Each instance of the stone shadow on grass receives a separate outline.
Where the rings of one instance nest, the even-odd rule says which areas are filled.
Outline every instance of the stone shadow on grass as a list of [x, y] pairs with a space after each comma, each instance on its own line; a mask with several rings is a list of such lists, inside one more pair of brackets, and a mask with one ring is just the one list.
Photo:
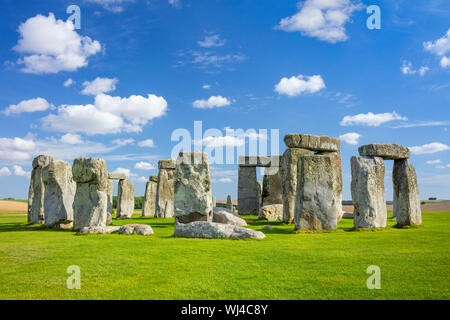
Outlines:
[[52, 228], [48, 228], [43, 225], [33, 225], [21, 223], [4, 223], [0, 224], [0, 233], [5, 232], [9, 232], [30, 231], [45, 231], [64, 232], [73, 232], [72, 228], [66, 229]]

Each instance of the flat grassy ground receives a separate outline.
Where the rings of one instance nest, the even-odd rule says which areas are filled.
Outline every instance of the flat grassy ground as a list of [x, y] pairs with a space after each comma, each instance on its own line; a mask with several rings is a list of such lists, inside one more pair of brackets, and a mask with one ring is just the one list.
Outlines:
[[[38, 226], [27, 226], [25, 216], [0, 216], [0, 299], [450, 299], [450, 212], [424, 212], [422, 227], [401, 229], [393, 228], [394, 222], [389, 220], [387, 229], [372, 231], [351, 231], [352, 220], [342, 220], [336, 232], [291, 234], [294, 226], [272, 223], [274, 230], [270, 231], [263, 229], [267, 222], [257, 221], [255, 216], [246, 217], [251, 228], [265, 232], [267, 236], [265, 240], [227, 240], [185, 239], [172, 237], [174, 228], [172, 219], [143, 218], [136, 215], [131, 220], [113, 221], [114, 225], [133, 223], [145, 223], [151, 225], [156, 234], [149, 237], [134, 235], [78, 235], [71, 231], [46, 230]], [[369, 290], [366, 286], [366, 270], [371, 264], [381, 267], [381, 290]], [[78, 265], [81, 269], [81, 290], [70, 290], [66, 288], [67, 268], [71, 265]]]

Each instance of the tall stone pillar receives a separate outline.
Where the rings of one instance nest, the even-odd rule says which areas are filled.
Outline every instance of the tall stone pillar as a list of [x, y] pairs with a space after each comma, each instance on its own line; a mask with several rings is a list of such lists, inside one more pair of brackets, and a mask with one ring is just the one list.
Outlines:
[[146, 185], [146, 187], [143, 204], [142, 212], [142, 216], [146, 216], [153, 217], [155, 214], [156, 198], [156, 194], [158, 177], [156, 176], [150, 176], [149, 180]]
[[263, 179], [262, 196], [262, 202], [261, 206], [276, 204], [283, 204], [283, 192], [282, 192], [280, 168], [276, 167], [265, 167], [264, 175]]
[[118, 186], [118, 192], [117, 215], [117, 219], [126, 219], [131, 218], [134, 212], [135, 203], [134, 194], [134, 185], [128, 180], [120, 180]]
[[29, 192], [28, 213], [28, 222], [32, 224], [44, 223], [45, 219], [44, 210], [44, 202], [45, 188], [44, 183], [42, 179], [42, 174], [44, 169], [48, 166], [54, 161], [53, 157], [45, 155], [39, 155], [38, 157], [34, 158], [32, 163], [33, 169], [31, 175]]
[[109, 225], [112, 223], [113, 205], [113, 199], [114, 185], [114, 181], [109, 179], [108, 178], [107, 185], [107, 225]]
[[174, 177], [176, 166], [174, 159], [168, 159], [166, 160], [160, 160], [158, 163], [159, 172], [158, 175], [158, 180], [156, 194], [156, 199], [155, 218], [167, 218], [174, 217]]
[[259, 190], [260, 186], [257, 180], [256, 166], [242, 166], [240, 165], [238, 169], [238, 211], [239, 215], [257, 215], [259, 211], [260, 201], [260, 197], [261, 193]]

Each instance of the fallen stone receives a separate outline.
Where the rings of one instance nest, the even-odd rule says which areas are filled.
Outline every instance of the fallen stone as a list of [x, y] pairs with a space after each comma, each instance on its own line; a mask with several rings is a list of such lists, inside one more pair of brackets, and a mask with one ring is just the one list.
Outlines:
[[283, 205], [281, 204], [271, 204], [273, 205], [268, 205], [261, 207], [258, 217], [259, 220], [276, 221], [283, 221]]
[[346, 219], [353, 219], [354, 217], [353, 213], [351, 212], [344, 212], [343, 215], [343, 217], [341, 218]]
[[156, 197], [155, 216], [157, 218], [169, 218], [174, 216], [174, 180], [175, 168], [176, 166], [174, 160], [170, 159], [165, 160], [160, 160], [158, 163], [159, 171], [157, 183]]
[[84, 227], [80, 229], [79, 233], [82, 234], [109, 234], [117, 232], [120, 228], [120, 226], [93, 226], [91, 227]]
[[410, 150], [406, 147], [395, 144], [370, 144], [368, 145], [364, 145], [358, 148], [360, 156], [365, 156], [380, 157], [386, 160], [391, 160], [406, 159], [410, 157]]
[[131, 218], [134, 212], [135, 201], [134, 196], [134, 185], [128, 180], [120, 180], [118, 186], [118, 191], [117, 214], [117, 219], [126, 219]]
[[332, 138], [327, 136], [319, 136], [308, 134], [287, 134], [284, 138], [284, 142], [288, 148], [298, 148], [310, 150], [315, 151], [333, 151], [335, 152], [340, 150], [340, 139], [336, 138]]
[[264, 239], [265, 237], [264, 233], [257, 231], [245, 228], [232, 225], [203, 221], [198, 221], [185, 224], [177, 224], [175, 228], [174, 235], [175, 237], [198, 238], [214, 239], [215, 238], [242, 239]]
[[265, 229], [269, 230], [273, 230], [273, 227], [269, 225], [267, 225], [266, 224]]
[[239, 226], [245, 226], [247, 225], [246, 221], [232, 211], [228, 209], [219, 207], [214, 207], [213, 210], [213, 216], [212, 221], [218, 223], [229, 224]]
[[152, 230], [151, 226], [144, 224], [127, 224], [129, 225], [124, 225], [119, 228], [117, 232], [117, 233], [122, 234], [132, 234], [145, 235], [150, 235], [154, 234], [153, 230]]

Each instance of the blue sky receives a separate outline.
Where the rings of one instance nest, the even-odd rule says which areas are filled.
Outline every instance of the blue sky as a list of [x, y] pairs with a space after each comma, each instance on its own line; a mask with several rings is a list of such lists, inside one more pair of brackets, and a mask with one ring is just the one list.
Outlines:
[[[202, 121], [203, 131], [216, 128], [224, 135], [232, 129], [254, 129], [257, 134], [234, 138], [204, 137], [193, 146], [240, 146], [256, 139], [271, 146], [278, 139], [279, 147], [274, 153], [284, 153], [283, 136], [288, 133], [306, 133], [341, 137], [344, 185], [344, 199], [350, 199], [350, 157], [357, 154], [358, 146], [370, 143], [398, 143], [412, 148], [411, 161], [416, 168], [422, 200], [433, 196], [450, 200], [450, 14], [450, 2], [442, 0], [415, 1], [335, 0], [281, 1], [185, 0], [121, 0], [39, 1], [4, 0], [0, 9], [1, 36], [0, 104], [0, 197], [27, 198], [32, 158], [42, 152], [70, 162], [77, 156], [105, 157], [109, 171], [125, 171], [136, 185], [136, 195], [143, 195], [147, 176], [157, 174], [157, 160], [169, 158], [177, 142], [170, 139], [175, 129], [186, 129], [194, 136], [194, 121]], [[237, 165], [211, 164], [214, 196], [224, 200], [227, 194], [237, 197]], [[366, 6], [378, 5], [381, 10], [381, 29], [368, 30]], [[65, 10], [74, 3], [81, 9], [81, 29], [75, 29]], [[391, 163], [386, 162], [386, 190], [388, 199], [392, 199]], [[270, 129], [279, 129], [279, 138], [270, 134]], [[260, 129], [269, 129], [266, 137]]]

